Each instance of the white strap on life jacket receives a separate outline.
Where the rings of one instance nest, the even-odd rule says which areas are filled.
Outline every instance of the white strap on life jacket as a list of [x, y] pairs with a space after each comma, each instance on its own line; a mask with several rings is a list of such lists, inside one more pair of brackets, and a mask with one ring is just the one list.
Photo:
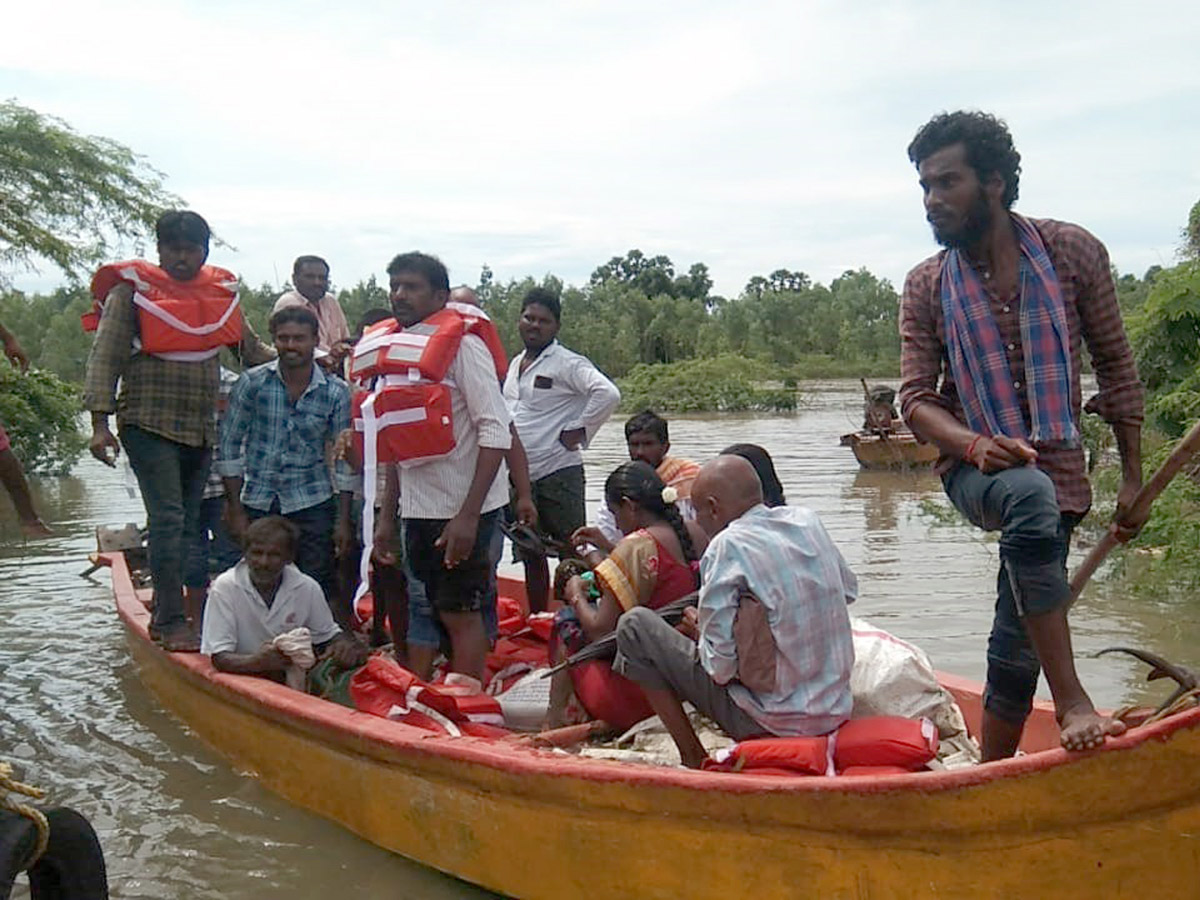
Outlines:
[[416, 712], [426, 716], [442, 727], [450, 736], [457, 737], [463, 736], [461, 730], [454, 722], [432, 707], [417, 700], [420, 694], [426, 687], [422, 685], [412, 685], [406, 693], [406, 707], [395, 704], [389, 709], [388, 718], [401, 718], [411, 712]]
[[[217, 356], [220, 352], [220, 347], [199, 351], [171, 351], [160, 353], [148, 354], [157, 358], [170, 361], [193, 362], [203, 361]], [[136, 334], [133, 338], [132, 345], [134, 354], [142, 352], [142, 342]]]
[[177, 317], [136, 290], [133, 294], [133, 302], [140, 308], [159, 319], [177, 331], [197, 336], [202, 336], [214, 333], [222, 328], [238, 308], [241, 296], [235, 292], [221, 317], [214, 323], [198, 326], [192, 326]]
[[[154, 316], [172, 328], [181, 332], [197, 336], [204, 336], [215, 332], [222, 328], [238, 308], [241, 296], [235, 292], [220, 319], [213, 324], [201, 326], [191, 326], [145, 296], [140, 290], [135, 289], [131, 299], [137, 307]], [[157, 358], [171, 361], [196, 362], [213, 358], [219, 354], [220, 346], [206, 350], [194, 351], [173, 351], [151, 354]], [[123, 275], [139, 286], [144, 285], [133, 268], [121, 271]], [[135, 334], [132, 344], [135, 352], [142, 352], [142, 340]]]
[[[360, 581], [354, 596], [352, 607], [369, 591], [372, 553], [374, 543], [375, 509], [378, 465], [377, 450], [378, 423], [375, 414], [374, 404], [379, 393], [378, 384], [362, 405], [364, 444], [362, 539], [363, 549], [360, 560]], [[375, 597], [374, 602], [379, 603], [381, 598]]]

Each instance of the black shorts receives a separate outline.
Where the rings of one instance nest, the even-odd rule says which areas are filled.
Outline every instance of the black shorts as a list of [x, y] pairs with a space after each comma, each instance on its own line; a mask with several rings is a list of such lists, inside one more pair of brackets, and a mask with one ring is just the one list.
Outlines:
[[403, 524], [403, 538], [408, 570], [424, 586], [428, 604], [435, 612], [480, 612], [490, 596], [492, 568], [495, 564], [490, 551], [494, 533], [498, 527], [501, 510], [497, 509], [480, 516], [475, 542], [468, 557], [453, 568], [445, 568], [443, 550], [434, 545], [449, 520], [423, 519], [404, 519]]
[[[585, 487], [584, 470], [582, 465], [564, 468], [532, 482], [532, 498], [538, 513], [537, 531], [567, 545], [574, 531], [586, 524]], [[527, 558], [518, 550], [515, 555], [521, 559]]]

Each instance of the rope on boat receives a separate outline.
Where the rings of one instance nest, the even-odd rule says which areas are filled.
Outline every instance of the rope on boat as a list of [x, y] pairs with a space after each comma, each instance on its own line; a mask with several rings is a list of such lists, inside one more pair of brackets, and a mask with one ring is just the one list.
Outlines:
[[41, 811], [30, 805], [16, 801], [9, 796], [10, 792], [42, 800], [46, 794], [44, 790], [16, 781], [12, 777], [12, 765], [6, 762], [0, 762], [0, 807], [30, 819], [37, 828], [37, 844], [31, 856], [22, 867], [22, 871], [31, 868], [40, 858], [45, 851], [49, 842], [50, 830], [47, 818]]

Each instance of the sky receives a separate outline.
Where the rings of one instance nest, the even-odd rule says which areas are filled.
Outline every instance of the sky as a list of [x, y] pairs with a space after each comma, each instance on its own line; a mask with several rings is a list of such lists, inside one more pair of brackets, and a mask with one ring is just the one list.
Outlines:
[[[64, 120], [78, 131], [116, 139], [144, 156], [229, 245], [209, 257], [255, 283], [283, 284], [296, 255], [316, 252], [329, 260], [335, 285], [345, 287], [382, 270], [395, 253], [419, 248], [443, 258], [454, 282], [475, 283], [484, 264], [501, 280], [551, 274], [580, 285], [598, 265], [633, 248], [670, 257], [682, 273], [694, 262], [706, 262], [718, 293], [735, 296], [752, 276], [787, 267], [824, 283], [862, 266], [900, 286], [907, 270], [935, 250], [906, 148], [919, 126], [943, 109], [983, 109], [1007, 120], [1024, 161], [1017, 211], [1079, 222], [1104, 240], [1118, 269], [1140, 275], [1151, 265], [1172, 265], [1189, 208], [1200, 198], [1200, 3], [1190, 2], [809, 2], [645, 2], [329, 0], [107, 0], [103, 3], [47, 0], [7, 5], [0, 57], [0, 95]], [[12, 275], [16, 287], [31, 291], [56, 287], [63, 276], [47, 265]]]

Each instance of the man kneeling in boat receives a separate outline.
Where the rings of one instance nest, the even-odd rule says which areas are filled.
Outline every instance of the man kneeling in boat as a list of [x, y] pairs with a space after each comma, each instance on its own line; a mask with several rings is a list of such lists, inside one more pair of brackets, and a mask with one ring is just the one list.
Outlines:
[[703, 466], [691, 492], [698, 522], [712, 539], [701, 560], [701, 586], [697, 613], [676, 630], [648, 608], [630, 609], [617, 626], [618, 653], [612, 668], [639, 684], [671, 735], [686, 766], [699, 767], [707, 756], [680, 704], [685, 699], [737, 740], [767, 735], [818, 736], [834, 731], [849, 718], [852, 706], [850, 680], [854, 654], [847, 604], [854, 600], [858, 583], [814, 512], [801, 507], [764, 507], [761, 482], [751, 464], [739, 456], [723, 455]]
[[364, 664], [369, 650], [357, 640], [341, 630], [334, 621], [320, 584], [297, 568], [293, 561], [300, 534], [298, 526], [280, 516], [270, 516], [253, 521], [246, 529], [246, 549], [243, 559], [212, 582], [204, 614], [201, 652], [210, 655], [215, 669], [231, 673], [268, 676], [280, 680], [297, 668], [297, 645], [278, 642], [277, 638], [296, 629], [307, 629], [311, 638], [310, 658], [327, 652], [341, 668], [352, 668]]

